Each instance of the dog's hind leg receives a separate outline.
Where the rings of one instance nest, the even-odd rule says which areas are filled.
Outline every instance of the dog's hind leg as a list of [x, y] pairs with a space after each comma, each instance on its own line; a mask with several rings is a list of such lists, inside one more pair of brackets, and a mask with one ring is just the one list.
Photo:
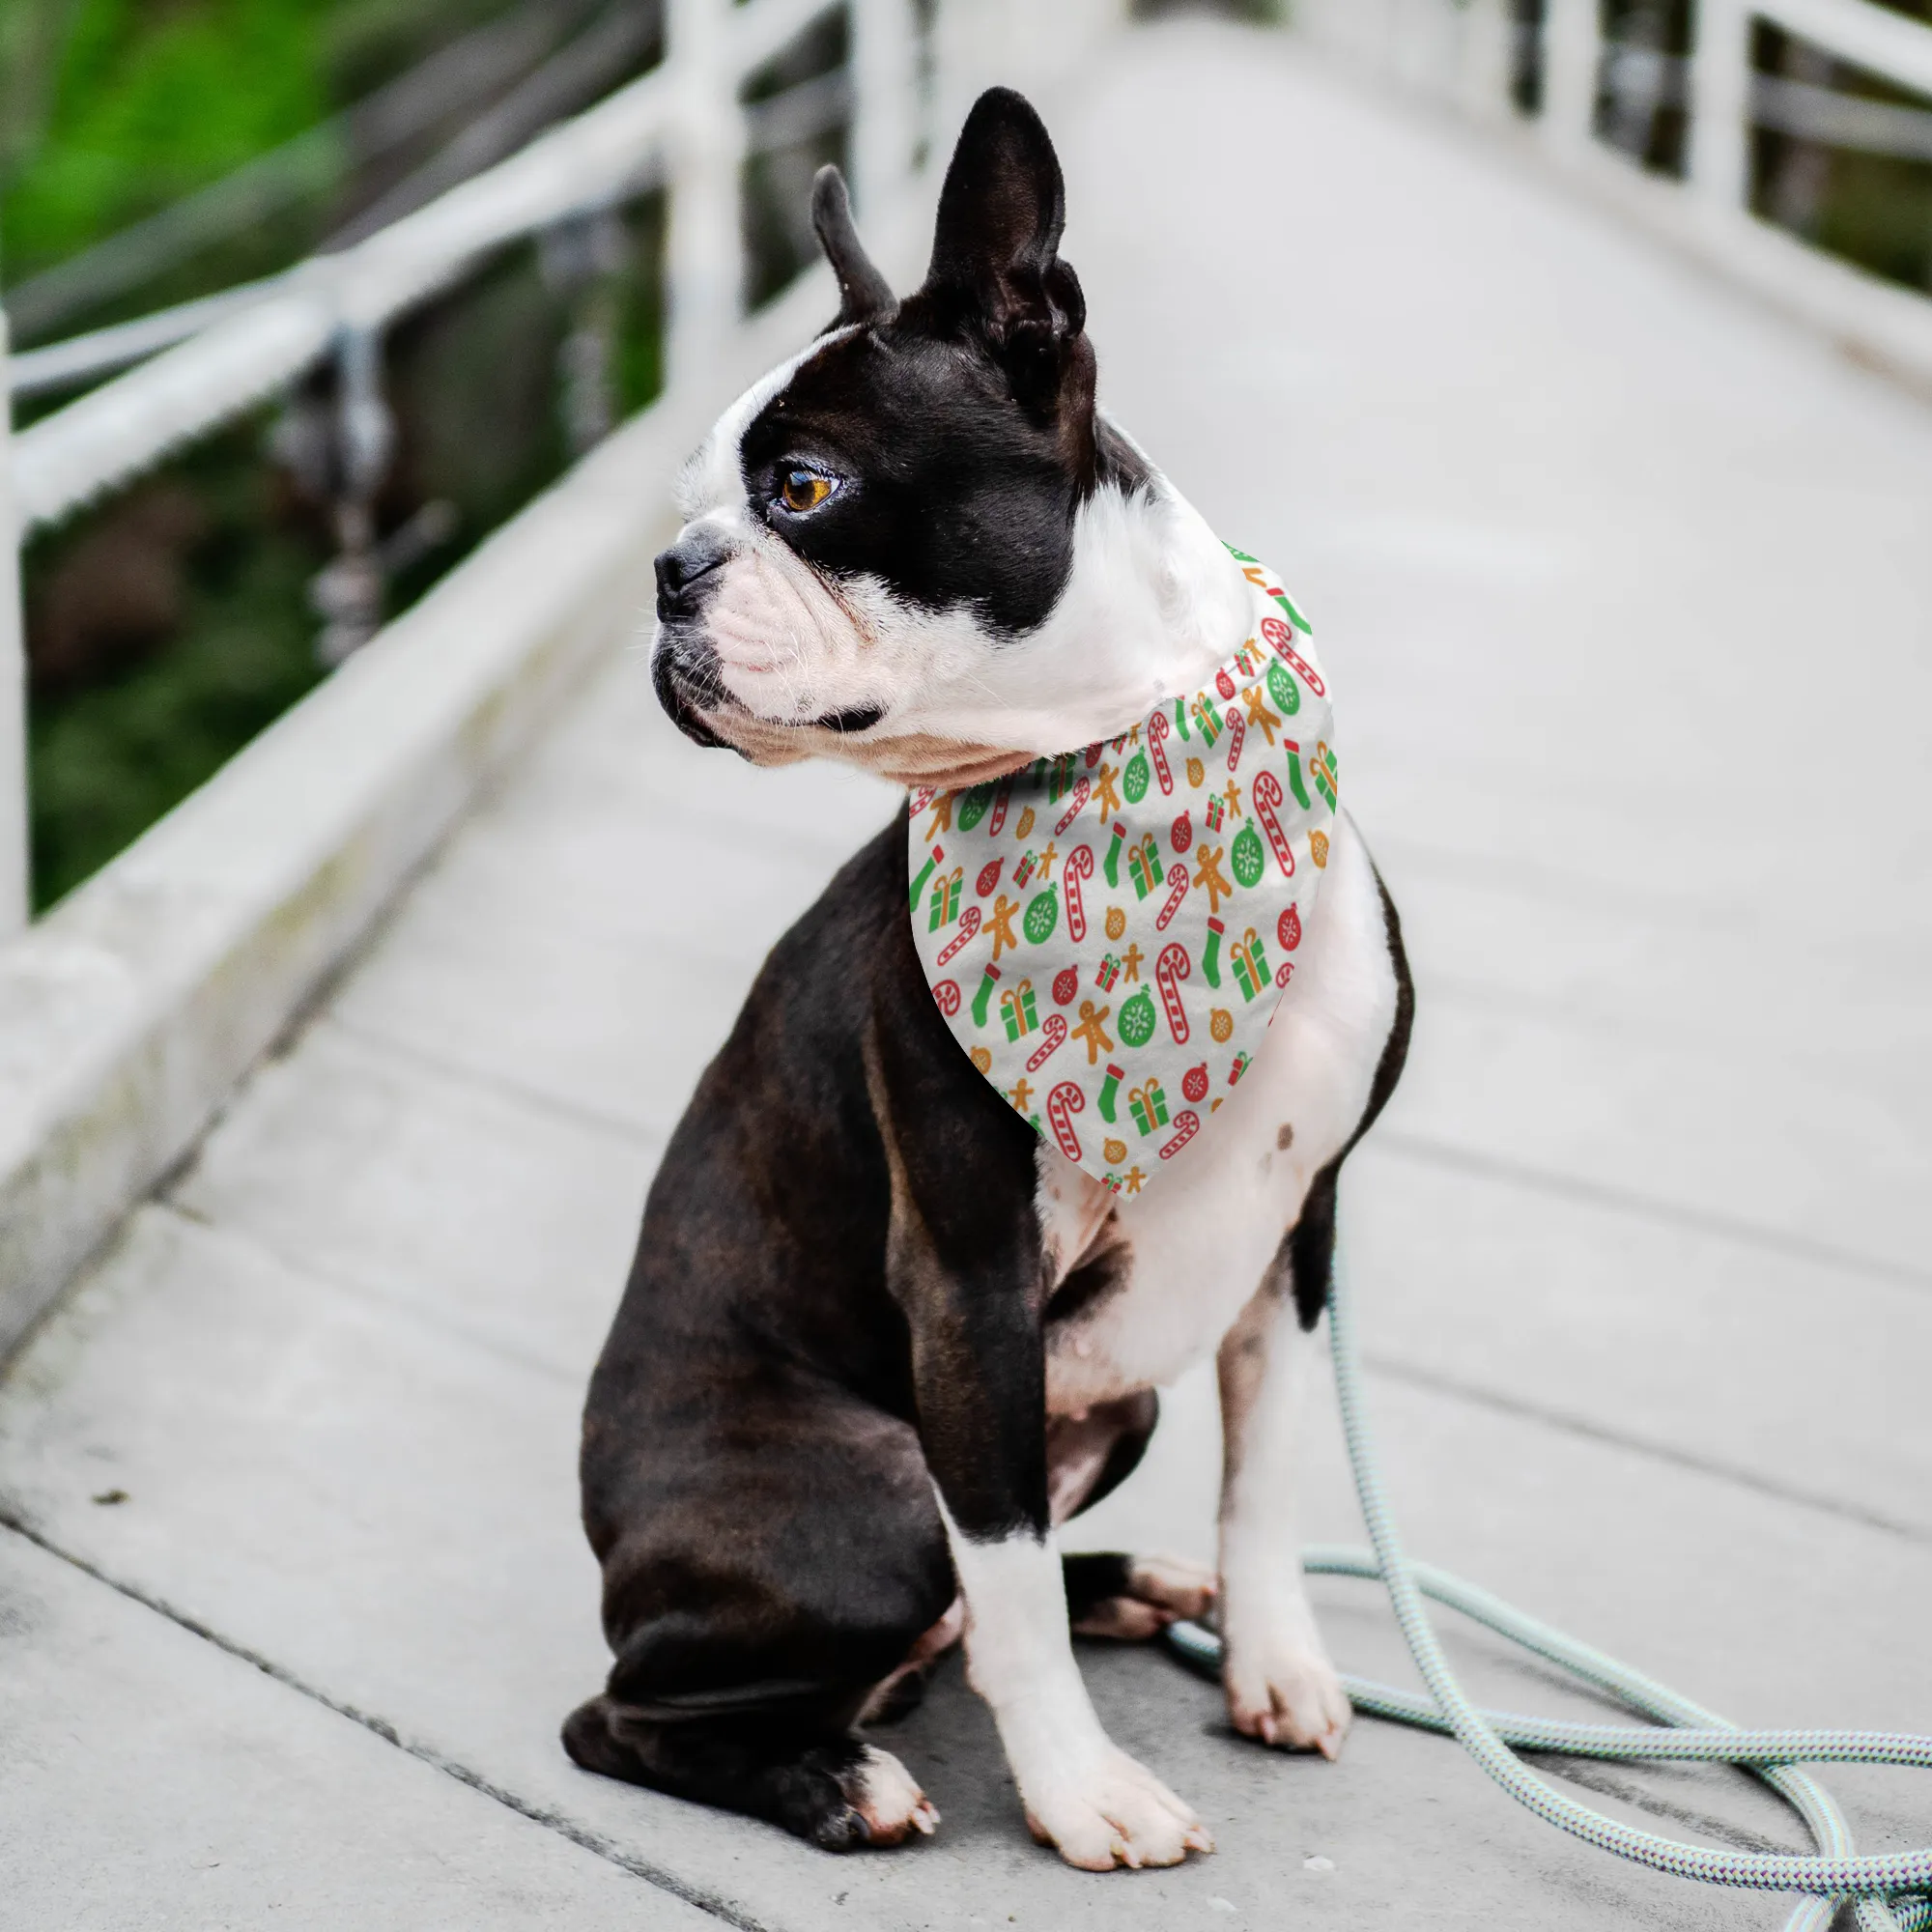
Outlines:
[[938, 1814], [899, 1760], [850, 1734], [851, 1708], [821, 1714], [818, 1722], [798, 1710], [673, 1717], [618, 1702], [607, 1693], [591, 1699], [573, 1713], [562, 1727], [565, 1749], [580, 1767], [683, 1798], [760, 1816], [832, 1852], [891, 1845], [936, 1829]]
[[1129, 1555], [1119, 1551], [1067, 1554], [1063, 1561], [1071, 1629], [1078, 1635], [1134, 1642], [1151, 1638], [1179, 1618], [1199, 1618], [1211, 1607], [1217, 1591], [1213, 1571], [1184, 1559], [1161, 1555]]
[[[1063, 1566], [1070, 1625], [1076, 1634], [1130, 1641], [1149, 1639], [1178, 1618], [1202, 1616], [1213, 1602], [1217, 1585], [1212, 1570], [1178, 1558], [1099, 1552], [1065, 1555]], [[1151, 1389], [1091, 1407], [1079, 1415], [1050, 1417], [1047, 1432], [1050, 1503], [1056, 1524], [1083, 1513], [1116, 1490], [1141, 1462], [1158, 1418], [1158, 1399]]]
[[719, 1413], [738, 1418], [731, 1432], [612, 1428], [595, 1383], [584, 1452], [586, 1522], [605, 1572], [604, 1624], [615, 1656], [605, 1692], [578, 1708], [562, 1727], [565, 1749], [582, 1768], [768, 1820], [832, 1851], [897, 1843], [938, 1822], [917, 1782], [896, 1760], [853, 1734], [869, 1698], [944, 1615], [956, 1591], [942, 1522], [911, 1427], [820, 1385], [782, 1383], [767, 1373], [753, 1391], [725, 1385], [713, 1392]]

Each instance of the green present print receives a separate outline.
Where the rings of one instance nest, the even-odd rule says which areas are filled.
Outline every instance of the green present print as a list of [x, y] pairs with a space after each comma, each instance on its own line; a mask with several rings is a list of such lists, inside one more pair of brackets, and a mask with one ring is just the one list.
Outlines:
[[1332, 810], [1336, 807], [1339, 784], [1334, 753], [1325, 741], [1319, 741], [1316, 753], [1309, 760], [1310, 775], [1317, 789]]
[[1135, 1126], [1144, 1137], [1169, 1122], [1168, 1107], [1159, 1080], [1150, 1080], [1143, 1087], [1129, 1089], [1129, 1112]]
[[956, 867], [948, 874], [941, 874], [934, 882], [928, 903], [929, 915], [929, 931], [938, 931], [957, 919], [964, 868]]
[[1212, 749], [1222, 729], [1222, 721], [1212, 701], [1204, 696], [1197, 696], [1190, 706], [1200, 731], [1201, 741], [1206, 749]]
[[1251, 1002], [1270, 981], [1271, 976], [1263, 942], [1251, 926], [1231, 949], [1231, 959], [1236, 980], [1245, 1002]]
[[1144, 835], [1143, 842], [1130, 849], [1128, 861], [1130, 878], [1139, 899], [1145, 899], [1161, 881], [1160, 862], [1152, 835]]
[[1036, 999], [1031, 980], [1023, 980], [1016, 986], [1003, 990], [1000, 999], [1000, 1009], [1008, 1039], [1014, 1042], [1035, 1031], [1037, 1026]]

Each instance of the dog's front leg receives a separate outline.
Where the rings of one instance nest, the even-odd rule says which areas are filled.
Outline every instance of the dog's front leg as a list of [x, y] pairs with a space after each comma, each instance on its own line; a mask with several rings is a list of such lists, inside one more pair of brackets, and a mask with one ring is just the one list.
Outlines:
[[1073, 1656], [1061, 1558], [1049, 1520], [1037, 1236], [1022, 1227], [1005, 1243], [979, 1236], [947, 1254], [923, 1215], [895, 1214], [893, 1285], [911, 1325], [919, 1426], [928, 1467], [940, 1501], [965, 1608], [965, 1642], [969, 1679], [992, 1711], [1034, 1833], [1083, 1869], [1175, 1864], [1190, 1850], [1210, 1851], [1212, 1839], [1191, 1809], [1105, 1736]]
[[1338, 1755], [1351, 1717], [1350, 1705], [1325, 1651], [1306, 1590], [1301, 1564], [1296, 1501], [1305, 1379], [1316, 1349], [1297, 1321], [1292, 1264], [1285, 1251], [1223, 1342], [1217, 1359], [1224, 1435], [1224, 1461], [1219, 1524], [1224, 1684], [1232, 1720], [1238, 1731], [1278, 1747], [1319, 1749], [1331, 1759]]

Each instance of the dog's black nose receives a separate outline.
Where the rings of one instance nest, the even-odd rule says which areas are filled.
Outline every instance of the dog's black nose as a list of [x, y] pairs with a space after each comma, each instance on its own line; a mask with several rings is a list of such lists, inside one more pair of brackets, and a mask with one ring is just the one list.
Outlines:
[[657, 590], [657, 616], [663, 621], [695, 616], [717, 581], [715, 574], [727, 559], [727, 547], [716, 534], [697, 530], [658, 554], [655, 560]]

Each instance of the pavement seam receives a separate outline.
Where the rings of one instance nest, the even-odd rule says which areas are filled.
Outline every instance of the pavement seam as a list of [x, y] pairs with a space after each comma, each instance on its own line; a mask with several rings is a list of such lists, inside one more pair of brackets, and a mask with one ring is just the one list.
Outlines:
[[1376, 1374], [1435, 1393], [1551, 1428], [1576, 1436], [1640, 1455], [1675, 1467], [1735, 1485], [1776, 1501], [1815, 1511], [1919, 1545], [1932, 1545], [1932, 1530], [1835, 1497], [1789, 1486], [1735, 1465], [1556, 1410], [1533, 1402], [1406, 1363], [1373, 1350], [1364, 1353], [1365, 1364]]
[[1624, 1188], [1459, 1148], [1431, 1136], [1383, 1127], [1370, 1145], [1417, 1162], [1454, 1170], [1740, 1246], [1921, 1291], [1932, 1290], [1932, 1271], [1834, 1246], [1806, 1236], [1783, 1233], [1718, 1212], [1690, 1208]]
[[495, 1782], [469, 1766], [419, 1742], [403, 1737], [387, 1720], [327, 1693], [287, 1668], [139, 1587], [106, 1572], [51, 1540], [5, 1503], [0, 1503], [0, 1524], [42, 1551], [320, 1706], [368, 1731], [395, 1748], [686, 1904], [745, 1932], [780, 1932], [776, 1926], [749, 1915], [717, 1894], [687, 1882], [666, 1868], [623, 1850], [610, 1839]]

